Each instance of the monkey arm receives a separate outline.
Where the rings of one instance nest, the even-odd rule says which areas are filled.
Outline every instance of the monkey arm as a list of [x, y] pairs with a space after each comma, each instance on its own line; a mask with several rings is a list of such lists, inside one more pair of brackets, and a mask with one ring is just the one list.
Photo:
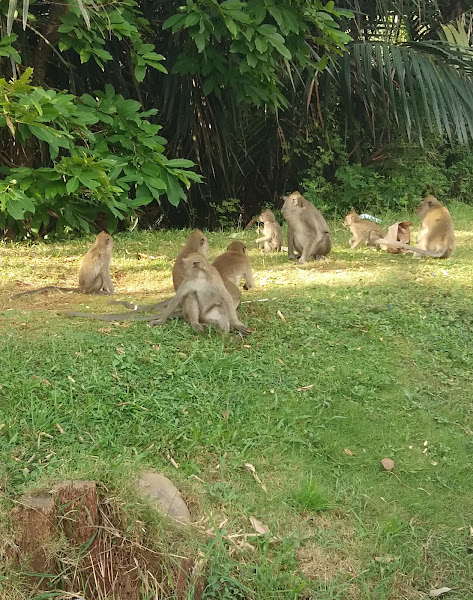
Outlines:
[[253, 288], [255, 285], [252, 271], [250, 269], [244, 273], [245, 284], [244, 287], [245, 290], [249, 290]]
[[263, 236], [263, 237], [256, 239], [256, 243], [258, 244], [271, 241], [271, 239], [272, 239], [270, 234], [266, 235]]
[[354, 236], [353, 238], [351, 238], [349, 242], [351, 247], [351, 249], [355, 249], [359, 247], [363, 240], [364, 239], [360, 238], [356, 239]]
[[114, 294], [114, 287], [110, 274], [109, 268], [104, 267], [101, 272], [102, 282], [102, 289], [106, 291], [110, 294]]
[[290, 260], [294, 260], [298, 257], [294, 254], [294, 232], [291, 226], [288, 225], [287, 233], [288, 239], [288, 257]]

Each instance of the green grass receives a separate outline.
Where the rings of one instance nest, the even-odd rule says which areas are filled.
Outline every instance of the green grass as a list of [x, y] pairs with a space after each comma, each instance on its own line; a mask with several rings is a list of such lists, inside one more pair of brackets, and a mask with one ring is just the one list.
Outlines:
[[[255, 230], [237, 235], [249, 245], [257, 286], [242, 299], [268, 298], [267, 302], [245, 303], [239, 309], [241, 320], [255, 331], [250, 337], [195, 334], [186, 323], [173, 321], [152, 330], [143, 323], [113, 324], [67, 319], [60, 312], [71, 308], [107, 311], [107, 298], [55, 293], [10, 300], [19, 283], [75, 285], [78, 260], [92, 240], [0, 246], [3, 283], [1, 291], [0, 420], [0, 474], [3, 493], [0, 520], [8, 530], [8, 512], [26, 488], [46, 486], [63, 478], [93, 478], [103, 483], [110, 497], [121, 498], [131, 512], [144, 510], [131, 494], [129, 481], [145, 466], [168, 474], [183, 492], [200, 527], [168, 539], [169, 550], [177, 552], [188, 546], [201, 549], [207, 560], [206, 598], [398, 600], [425, 598], [431, 588], [449, 587], [448, 600], [473, 598], [473, 577], [470, 529], [473, 511], [472, 335], [473, 209], [452, 202], [451, 209], [457, 230], [457, 251], [450, 260], [416, 260], [365, 249], [350, 251], [347, 232], [340, 223], [332, 223], [336, 244], [328, 260], [298, 267], [283, 254], [266, 256], [254, 249]], [[119, 297], [145, 302], [171, 294], [170, 268], [187, 232], [153, 232], [116, 235], [112, 273]], [[0, 580], [0, 598], [29, 598], [21, 579], [11, 566]], [[269, 527], [272, 535], [249, 539], [252, 549], [232, 542], [231, 534], [254, 533], [248, 518], [255, 517]], [[209, 233], [213, 258], [230, 242], [229, 234]], [[146, 511], [146, 529], [154, 540], [166, 524]], [[392, 474], [383, 470], [380, 461], [387, 456], [396, 462]], [[253, 464], [267, 492], [254, 479], [244, 463]], [[181, 465], [174, 470], [168, 455]], [[386, 225], [398, 218], [387, 214]]]

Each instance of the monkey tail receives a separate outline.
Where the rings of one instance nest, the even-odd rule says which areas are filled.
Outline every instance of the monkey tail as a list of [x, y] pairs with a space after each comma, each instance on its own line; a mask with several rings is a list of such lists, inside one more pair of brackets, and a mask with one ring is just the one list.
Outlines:
[[440, 258], [444, 256], [449, 248], [445, 247], [435, 251], [426, 250], [406, 244], [401, 242], [393, 241], [389, 241], [384, 238], [379, 238], [381, 239], [373, 240], [373, 243], [380, 245], [385, 245], [389, 247], [403, 249], [407, 251], [435, 258]]
[[100, 314], [96, 313], [76, 312], [69, 311], [65, 313], [68, 317], [73, 317], [86, 318], [96, 320], [100, 320], [109, 322], [130, 320], [133, 321], [150, 321], [157, 318], [160, 315], [156, 314], [142, 315], [137, 315], [133, 313], [119, 313], [115, 314], [111, 313]]
[[31, 295], [45, 292], [49, 291], [72, 292], [77, 292], [80, 290], [77, 288], [70, 288], [54, 286], [45, 286], [36, 289], [20, 292], [12, 296], [13, 299], [26, 295]]
[[128, 309], [134, 312], [148, 312], [153, 311], [159, 308], [163, 308], [167, 306], [169, 299], [167, 299], [160, 302], [156, 303], [152, 305], [139, 305], [132, 303], [128, 301], [110, 301], [109, 304], [119, 305], [123, 305]]

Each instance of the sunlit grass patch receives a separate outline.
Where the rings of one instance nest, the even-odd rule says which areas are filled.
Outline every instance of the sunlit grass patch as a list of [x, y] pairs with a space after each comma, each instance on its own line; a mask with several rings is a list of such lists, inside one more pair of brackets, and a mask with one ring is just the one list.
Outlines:
[[[151, 329], [144, 323], [106, 323], [67, 319], [61, 314], [72, 307], [101, 312], [110, 311], [109, 298], [55, 293], [11, 299], [24, 283], [75, 285], [79, 260], [93, 238], [44, 244], [0, 245], [3, 282], [0, 290], [2, 347], [0, 358], [0, 466], [4, 517], [25, 489], [72, 477], [100, 480], [115, 497], [131, 502], [129, 482], [142, 467], [157, 469], [172, 478], [188, 502], [199, 528], [181, 536], [170, 536], [171, 552], [178, 554], [189, 544], [209, 557], [207, 598], [222, 598], [226, 588], [236, 598], [391, 599], [424, 597], [430, 589], [450, 586], [449, 599], [465, 600], [473, 594], [469, 528], [473, 506], [471, 395], [473, 391], [472, 309], [473, 210], [457, 204], [451, 208], [458, 230], [458, 249], [450, 260], [415, 260], [362, 248], [353, 252], [348, 245], [349, 231], [334, 222], [335, 246], [326, 260], [300, 266], [287, 260], [287, 254], [266, 255], [255, 249], [256, 230], [237, 233], [248, 245], [255, 273], [256, 289], [244, 293], [239, 315], [254, 331], [248, 338], [211, 332], [198, 336], [181, 320]], [[118, 298], [148, 302], [170, 296], [172, 262], [188, 231], [116, 234], [112, 270]], [[209, 233], [212, 259], [228, 246], [232, 232]], [[146, 513], [144, 528], [154, 540], [161, 530], [161, 521]], [[253, 539], [252, 516], [267, 526], [271, 534]], [[387, 456], [396, 463], [392, 474], [385, 471], [380, 462]], [[253, 464], [261, 483], [254, 478], [246, 464]]]

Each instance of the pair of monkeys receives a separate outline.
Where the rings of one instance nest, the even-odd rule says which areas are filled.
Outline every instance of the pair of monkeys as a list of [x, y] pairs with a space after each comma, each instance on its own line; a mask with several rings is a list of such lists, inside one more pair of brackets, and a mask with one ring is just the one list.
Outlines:
[[[284, 202], [281, 212], [287, 223], [288, 247], [288, 256], [290, 260], [298, 259], [298, 264], [303, 264], [312, 257], [319, 259], [324, 258], [330, 251], [332, 247], [332, 240], [329, 228], [321, 212], [311, 203], [307, 200], [297, 191], [287, 196], [283, 196]], [[283, 239], [282, 231], [273, 214], [270, 210], [266, 210], [256, 219], [264, 224], [263, 236], [255, 241], [258, 245], [262, 244], [265, 252], [280, 251]]]
[[398, 249], [414, 253], [414, 257], [418, 259], [422, 255], [438, 258], [449, 258], [453, 253], [456, 245], [453, 221], [448, 209], [444, 206], [431, 194], [422, 199], [417, 209], [417, 213], [423, 222], [418, 235], [417, 248], [406, 244], [385, 239], [386, 234], [380, 226], [368, 220], [361, 220], [358, 215], [353, 209], [345, 218], [344, 225], [351, 229], [353, 236], [348, 242], [353, 250], [364, 242], [369, 246], [377, 246], [389, 251]]

